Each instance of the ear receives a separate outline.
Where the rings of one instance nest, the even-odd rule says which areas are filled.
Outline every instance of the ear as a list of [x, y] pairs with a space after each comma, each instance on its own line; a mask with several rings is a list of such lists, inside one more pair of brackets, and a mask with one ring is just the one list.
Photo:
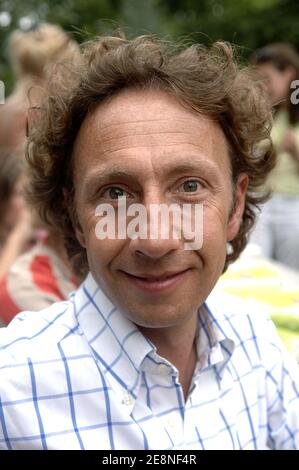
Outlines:
[[83, 248], [86, 248], [86, 246], [84, 234], [78, 218], [77, 213], [75, 206], [74, 198], [72, 198], [70, 193], [64, 188], [63, 191], [64, 202], [66, 207], [77, 239], [80, 244]]
[[234, 199], [234, 210], [230, 217], [227, 228], [227, 241], [232, 241], [238, 234], [244, 210], [245, 204], [245, 199], [248, 186], [249, 179], [247, 174], [241, 173], [238, 177], [235, 192]]

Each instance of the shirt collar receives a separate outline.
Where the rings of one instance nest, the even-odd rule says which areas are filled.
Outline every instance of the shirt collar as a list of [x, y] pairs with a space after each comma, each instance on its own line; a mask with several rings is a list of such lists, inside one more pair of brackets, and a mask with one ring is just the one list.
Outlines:
[[209, 354], [207, 358], [207, 366], [215, 366], [216, 373], [219, 379], [222, 379], [224, 371], [230, 360], [235, 350], [235, 336], [232, 331], [228, 317], [225, 312], [226, 305], [229, 311], [233, 306], [233, 299], [229, 296], [227, 296], [216, 288], [214, 289], [204, 304], [204, 313], [202, 317], [208, 331], [209, 331], [210, 343]]
[[[111, 374], [117, 382], [131, 394], [136, 397], [140, 379], [140, 375], [145, 358], [158, 358], [155, 346], [141, 333], [137, 327], [116, 308], [98, 285], [90, 273], [75, 293], [74, 298], [75, 312], [79, 324], [96, 360], [101, 364], [101, 370]], [[234, 343], [226, 331], [225, 324], [218, 308], [213, 302], [211, 306], [205, 303], [199, 311], [199, 318], [197, 348], [199, 361], [195, 372], [199, 373], [208, 367], [215, 366], [215, 371], [221, 378], [226, 365], [230, 359], [234, 349]]]
[[119, 311], [111, 302], [98, 285], [90, 273], [76, 292], [74, 298], [75, 309], [78, 322], [96, 359], [101, 365], [101, 369], [108, 373], [112, 374], [116, 381], [134, 395], [134, 391], [137, 386], [141, 364], [146, 356], [155, 349], [154, 345], [147, 339], [142, 334], [134, 324], [122, 314]]

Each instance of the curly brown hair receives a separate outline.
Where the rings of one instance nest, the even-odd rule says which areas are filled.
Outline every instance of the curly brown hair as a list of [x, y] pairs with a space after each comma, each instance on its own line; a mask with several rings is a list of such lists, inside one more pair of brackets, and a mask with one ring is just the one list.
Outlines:
[[[83, 120], [99, 103], [126, 88], [157, 88], [175, 96], [182, 103], [195, 111], [211, 116], [219, 122], [226, 136], [229, 146], [233, 187], [241, 171], [250, 177], [244, 212], [238, 235], [231, 243], [224, 268], [238, 257], [246, 245], [249, 232], [254, 223], [258, 205], [267, 198], [260, 190], [275, 161], [270, 139], [271, 112], [261, 80], [257, 78], [251, 68], [237, 66], [233, 48], [229, 43], [217, 42], [211, 46], [176, 44], [149, 36], [143, 36], [133, 39], [111, 36], [98, 38], [83, 45], [80, 61], [72, 66], [61, 67], [49, 85], [48, 95], [29, 133], [27, 153], [31, 182], [28, 196], [37, 209], [43, 221], [60, 229], [64, 233], [66, 249], [76, 272], [82, 275], [88, 268], [86, 252], [75, 236], [76, 210], [73, 203], [74, 191], [72, 165], [72, 155], [73, 145]], [[268, 141], [267, 149], [258, 143]]]

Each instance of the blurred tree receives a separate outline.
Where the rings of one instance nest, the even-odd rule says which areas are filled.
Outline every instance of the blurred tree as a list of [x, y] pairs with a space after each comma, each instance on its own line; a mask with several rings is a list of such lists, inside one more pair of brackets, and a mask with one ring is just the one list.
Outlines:
[[125, 29], [127, 27], [136, 34], [143, 34], [154, 33], [165, 34], [164, 28], [166, 24], [166, 20], [162, 1], [156, 0], [149, 0], [145, 1], [135, 0], [123, 0], [121, 11], [121, 22]]
[[298, 0], [202, 0], [163, 0], [162, 3], [167, 6], [170, 17], [169, 26], [173, 34], [177, 35], [200, 32], [205, 34], [197, 36], [197, 40], [208, 42], [223, 39], [233, 42], [246, 48], [247, 53], [269, 42], [284, 41], [292, 42], [299, 50], [299, 30], [298, 26], [299, 14], [299, 5]]

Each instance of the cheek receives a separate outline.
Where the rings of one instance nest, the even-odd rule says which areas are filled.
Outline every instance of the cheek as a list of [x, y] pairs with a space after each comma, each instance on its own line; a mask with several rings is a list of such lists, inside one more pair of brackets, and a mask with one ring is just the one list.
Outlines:
[[225, 231], [220, 227], [213, 226], [214, 228], [210, 225], [211, 226], [204, 231], [204, 235], [202, 248], [202, 252], [208, 263], [213, 263], [217, 264], [218, 260], [222, 261], [223, 257], [226, 256], [226, 248], [227, 244], [226, 240]]
[[98, 239], [95, 232], [95, 228], [92, 228], [85, 237], [86, 241], [86, 246], [88, 261], [92, 271], [99, 273], [103, 273], [105, 270], [109, 270], [114, 260], [118, 257], [120, 252], [122, 252], [125, 241], [123, 240], [104, 239], [102, 240]]
[[85, 247], [89, 264], [91, 270], [99, 272], [105, 270], [119, 254], [123, 249], [126, 240], [118, 240], [113, 233], [111, 235], [107, 228], [99, 228], [99, 223], [101, 219], [98, 215], [95, 215], [95, 207], [78, 206], [77, 210], [79, 226], [77, 236], [81, 244]]
[[204, 208], [203, 217], [203, 243], [214, 245], [226, 243], [226, 232], [228, 221], [228, 208], [226, 208], [214, 205], [209, 206]]
[[4, 219], [4, 225], [6, 225], [10, 227], [14, 226], [19, 219], [20, 213], [24, 207], [25, 206], [24, 199], [22, 196], [14, 195], [10, 200], [7, 206]]
[[278, 81], [274, 81], [270, 90], [270, 94], [271, 93], [273, 98], [278, 99], [283, 93], [282, 87], [280, 82]]
[[19, 195], [15, 195], [17, 196], [13, 196], [13, 197], [10, 204], [10, 210], [15, 212], [19, 212], [23, 209], [25, 205], [23, 196]]
[[286, 83], [280, 76], [276, 76], [278, 77], [273, 78], [270, 85], [270, 94], [271, 92], [273, 98], [277, 100], [282, 99], [285, 97], [288, 91], [288, 83]]
[[210, 276], [221, 275], [225, 261], [227, 250], [227, 217], [220, 211], [206, 211], [204, 216], [203, 233], [203, 244], [201, 250], [198, 251], [198, 254], [202, 259], [207, 271], [208, 276], [210, 272]]

